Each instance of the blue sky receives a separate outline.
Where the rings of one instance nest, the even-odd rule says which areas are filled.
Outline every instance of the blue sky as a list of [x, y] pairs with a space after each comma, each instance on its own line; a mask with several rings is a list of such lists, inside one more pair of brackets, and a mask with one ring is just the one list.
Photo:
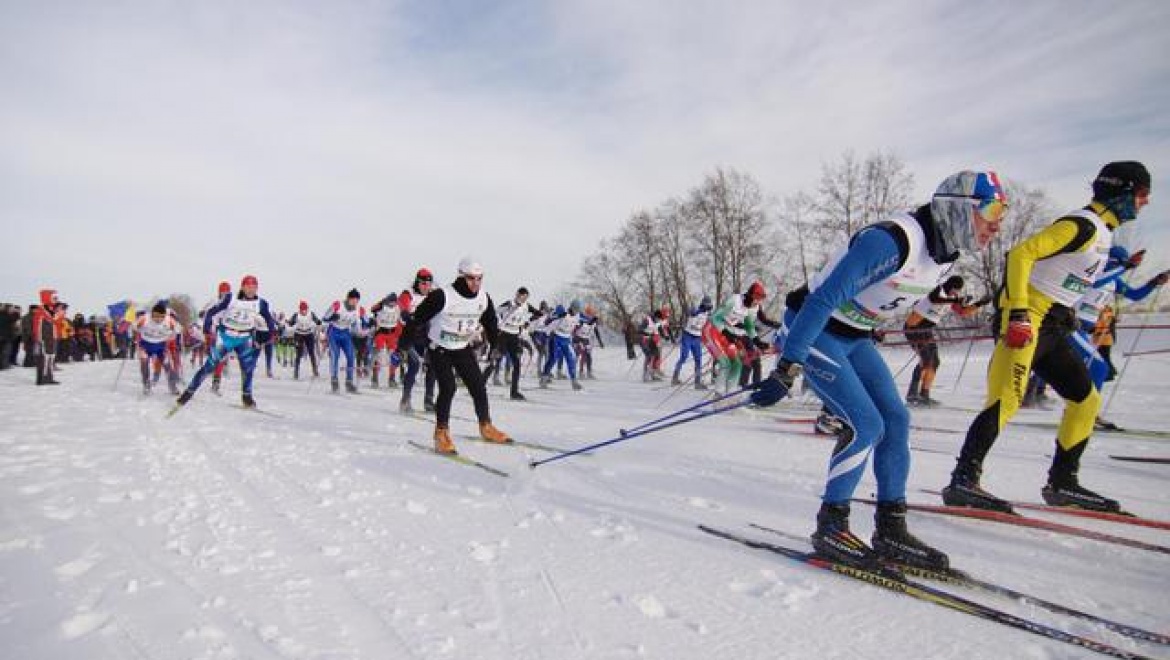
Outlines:
[[0, 299], [28, 303], [42, 285], [52, 285], [77, 308], [95, 310], [114, 299], [185, 291], [206, 299], [218, 281], [256, 273], [263, 293], [284, 308], [305, 297], [318, 309], [356, 285], [368, 299], [405, 286], [416, 267], [426, 264], [445, 281], [463, 254], [475, 254], [485, 265], [489, 290], [501, 298], [523, 283], [543, 298], [573, 278], [580, 260], [636, 210], [685, 192], [718, 165], [750, 173], [776, 198], [815, 186], [822, 165], [846, 151], [891, 150], [909, 164], [924, 199], [937, 181], [958, 168], [991, 167], [1018, 181], [1046, 188], [1059, 208], [1083, 205], [1093, 173], [1109, 159], [1141, 159], [1154, 171], [1154, 197], [1133, 240], [1157, 250], [1170, 245], [1164, 198], [1170, 164], [1170, 3], [1158, 1], [946, 2], [836, 2], [824, 7], [782, 2], [217, 2], [0, 2], [0, 215], [8, 248], [0, 266]]

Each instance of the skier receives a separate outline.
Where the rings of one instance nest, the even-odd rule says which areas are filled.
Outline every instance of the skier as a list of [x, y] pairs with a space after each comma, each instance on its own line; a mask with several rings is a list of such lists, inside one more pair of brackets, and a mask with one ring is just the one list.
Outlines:
[[374, 333], [374, 354], [371, 384], [373, 388], [379, 388], [379, 374], [381, 367], [385, 363], [387, 375], [387, 387], [394, 388], [398, 386], [395, 376], [398, 344], [402, 329], [402, 313], [396, 293], [392, 292], [371, 307], [370, 312], [373, 317]]
[[554, 364], [564, 363], [570, 376], [572, 388], [577, 391], [583, 389], [577, 378], [577, 371], [572, 346], [572, 336], [574, 331], [581, 322], [580, 302], [573, 299], [568, 310], [562, 305], [557, 305], [544, 326], [549, 334], [549, 343], [548, 356], [544, 364], [539, 386], [546, 389], [553, 379], [552, 372]]
[[669, 307], [663, 306], [645, 317], [639, 326], [640, 342], [644, 357], [643, 374], [643, 382], [648, 382], [661, 380], [663, 376], [661, 369], [662, 354], [660, 344], [664, 340], [671, 340], [669, 325]]
[[938, 369], [941, 364], [937, 340], [934, 330], [949, 310], [968, 318], [990, 302], [990, 296], [973, 302], [971, 298], [960, 295], [965, 283], [961, 276], [954, 275], [932, 290], [929, 295], [916, 303], [904, 323], [905, 338], [920, 358], [912, 374], [906, 399], [907, 404], [912, 406], [933, 407], [941, 404], [930, 396], [930, 391]]
[[353, 328], [352, 332], [353, 350], [356, 361], [357, 378], [363, 379], [369, 376], [369, 372], [371, 345], [370, 339], [373, 321], [366, 313], [365, 309], [361, 307], [361, 315], [364, 321]]
[[689, 357], [694, 361], [694, 389], [699, 390], [707, 389], [702, 380], [702, 333], [709, 319], [712, 309], [712, 299], [708, 296], [704, 296], [697, 307], [690, 310], [687, 321], [683, 329], [680, 342], [680, 355], [675, 367], [672, 379], [672, 385], [681, 385], [680, 372]]
[[[225, 296], [230, 296], [232, 291], [230, 283], [222, 280], [217, 287], [217, 295], [213, 302], [207, 304], [199, 315], [203, 317], [204, 337], [204, 343], [209, 359], [212, 348], [216, 343], [217, 330], [221, 324], [223, 312], [213, 313], [212, 309], [218, 306]], [[212, 392], [216, 394], [220, 392], [222, 379], [228, 363], [225, 358], [216, 365], [212, 380]], [[211, 328], [210, 332], [205, 328]]]
[[[500, 346], [491, 354], [497, 356], [507, 356], [511, 370], [511, 378], [510, 399], [522, 401], [526, 398], [518, 389], [523, 365], [520, 335], [528, 324], [541, 316], [541, 312], [528, 303], [529, 290], [522, 286], [517, 289], [514, 298], [501, 304], [497, 310], [499, 320]], [[497, 374], [501, 357], [496, 357], [489, 366], [484, 375], [485, 382], [490, 377]]]
[[711, 314], [703, 332], [703, 343], [715, 360], [725, 384], [725, 391], [729, 392], [739, 383], [742, 370], [745, 364], [748, 343], [757, 341], [759, 334], [755, 325], [760, 311], [760, 306], [767, 294], [762, 282], [756, 281], [751, 284], [745, 292], [732, 296]]
[[[404, 329], [404, 337], [400, 338], [399, 345], [400, 364], [404, 361], [406, 365], [402, 378], [402, 394], [399, 406], [400, 412], [409, 414], [414, 411], [411, 402], [411, 394], [427, 348], [426, 332], [420, 330], [416, 336], [406, 337]], [[410, 290], [399, 293], [399, 301], [402, 312], [402, 323], [409, 324], [414, 314], [433, 287], [433, 274], [427, 267], [418, 269]], [[429, 411], [434, 409], [430, 394], [430, 389], [433, 378], [429, 369], [425, 380], [424, 401], [424, 410]]]
[[1048, 504], [1115, 512], [1121, 510], [1118, 502], [1081, 486], [1078, 478], [1079, 462], [1088, 444], [1102, 399], [1067, 338], [1075, 327], [1074, 306], [1095, 281], [1106, 261], [1115, 228], [1134, 219], [1149, 200], [1151, 175], [1142, 163], [1126, 161], [1106, 164], [1092, 183], [1093, 195], [1090, 205], [1065, 215], [1013, 247], [1008, 254], [1004, 287], [999, 299], [1000, 333], [988, 370], [987, 399], [983, 409], [971, 423], [949, 485], [943, 489], [943, 500], [949, 505], [1011, 511], [1011, 504], [979, 487], [984, 460], [1002, 430], [1021, 405], [1029, 369], [1034, 369], [1066, 402], [1055, 445], [1055, 453], [1042, 496]]
[[193, 377], [177, 400], [177, 406], [182, 406], [189, 402], [205, 378], [217, 371], [217, 367], [232, 353], [238, 356], [241, 374], [242, 405], [246, 408], [254, 408], [256, 404], [252, 394], [253, 375], [258, 355], [255, 332], [261, 321], [265, 323], [269, 332], [276, 332], [276, 322], [270, 312], [268, 302], [258, 296], [258, 281], [255, 276], [247, 275], [241, 281], [240, 291], [234, 297], [230, 290], [213, 306], [206, 311], [204, 322], [204, 333], [209, 336], [214, 332], [215, 338], [206, 361]]
[[359, 307], [360, 295], [357, 289], [351, 289], [343, 302], [335, 300], [322, 317], [322, 321], [327, 324], [327, 333], [329, 344], [331, 380], [331, 389], [334, 394], [339, 393], [339, 368], [340, 356], [344, 353], [346, 360], [346, 392], [356, 394], [357, 390], [354, 380], [355, 362], [353, 335], [360, 326], [368, 324], [364, 308]]
[[[173, 361], [175, 357], [173, 350], [174, 344], [183, 331], [175, 319], [169, 315], [166, 303], [160, 301], [153, 306], [149, 315], [140, 315], [136, 323], [136, 332], [138, 344], [138, 352], [144, 394], [149, 395], [155, 382], [164, 370], [167, 374], [169, 390], [172, 395], [179, 395], [177, 366]], [[152, 379], [151, 374], [152, 365], [154, 374]]]
[[596, 338], [599, 348], [604, 349], [604, 345], [599, 328], [599, 319], [596, 314], [596, 310], [588, 304], [583, 311], [580, 324], [574, 329], [572, 341], [581, 377], [593, 380], [592, 340]]
[[459, 377], [473, 400], [481, 437], [488, 442], [507, 443], [512, 439], [493, 425], [484, 380], [470, 342], [473, 336], [482, 328], [487, 342], [494, 346], [498, 339], [497, 316], [490, 297], [482, 288], [483, 270], [481, 264], [466, 256], [458, 265], [458, 277], [448, 288], [434, 288], [413, 312], [403, 331], [403, 337], [409, 347], [425, 329], [430, 352], [431, 365], [439, 387], [435, 413], [434, 448], [437, 453], [457, 454], [449, 429], [450, 410], [456, 387], [455, 376]]
[[53, 318], [60, 303], [57, 292], [51, 289], [44, 289], [39, 292], [40, 306], [30, 306], [30, 327], [25, 336], [30, 338], [28, 346], [36, 369], [36, 385], [55, 385], [60, 384], [53, 376], [55, 369], [54, 365], [57, 348], [57, 330]]
[[289, 326], [293, 329], [296, 349], [295, 358], [293, 368], [294, 379], [299, 379], [299, 369], [303, 357], [307, 354], [311, 365], [313, 378], [317, 378], [319, 375], [316, 348], [317, 338], [317, 333], [322, 324], [320, 318], [314, 313], [309, 310], [309, 305], [307, 301], [301, 300], [298, 306], [298, 312], [289, 319]]
[[[832, 559], [871, 567], [884, 560], [938, 569], [948, 567], [948, 556], [918, 539], [907, 531], [905, 492], [909, 468], [909, 414], [890, 371], [874, 344], [874, 330], [935, 288], [963, 251], [984, 248], [996, 234], [1006, 209], [1005, 195], [994, 172], [963, 171], [944, 179], [928, 203], [911, 212], [902, 212], [857, 231], [807, 284], [787, 295], [785, 325], [789, 328], [776, 369], [750, 397], [758, 405], [772, 405], [789, 393], [800, 370], [811, 387], [848, 426], [832, 452], [824, 495], [811, 541], [817, 552]], [[872, 451], [878, 503], [872, 549], [849, 530], [849, 503]]]

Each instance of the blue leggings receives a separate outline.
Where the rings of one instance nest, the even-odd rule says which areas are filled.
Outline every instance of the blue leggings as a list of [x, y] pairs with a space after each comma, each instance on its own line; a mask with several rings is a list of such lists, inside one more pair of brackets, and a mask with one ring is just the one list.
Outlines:
[[1090, 378], [1096, 390], [1100, 393], [1109, 373], [1108, 365], [1099, 353], [1084, 330], [1079, 330], [1069, 336], [1069, 341], [1088, 369]]
[[192, 392], [197, 391], [206, 377], [214, 372], [217, 365], [234, 352], [238, 355], [242, 376], [242, 393], [251, 394], [254, 369], [257, 361], [258, 353], [253, 344], [253, 339], [250, 335], [242, 336], [229, 335], [220, 329], [215, 343], [209, 352], [208, 357], [201, 369], [196, 373], [186, 388]]
[[877, 483], [877, 499], [884, 502], [904, 499], [910, 466], [909, 435], [910, 416], [888, 367], [870, 338], [845, 338], [824, 331], [814, 342], [804, 372], [808, 383], [835, 415], [844, 419], [853, 431], [849, 442], [838, 442], [831, 457], [823, 501], [835, 504], [848, 503], [863, 473], [869, 456], [873, 454], [873, 468]]
[[337, 329], [330, 327], [328, 334], [328, 338], [331, 361], [330, 367], [332, 380], [338, 380], [340, 354], [344, 353], [346, 360], [346, 380], [351, 383], [354, 378], [354, 368], [355, 364], [354, 347], [351, 334], [347, 331]]
[[684, 332], [681, 337], [680, 343], [679, 356], [675, 369], [676, 378], [689, 356], [693, 358], [696, 375], [701, 373], [702, 347], [701, 338], [697, 336]]
[[550, 337], [549, 346], [549, 352], [544, 366], [543, 373], [546, 376], [550, 376], [555, 362], [563, 359], [566, 364], [567, 369], [571, 379], [576, 380], [576, 365], [574, 353], [572, 347], [571, 338], [554, 334]]

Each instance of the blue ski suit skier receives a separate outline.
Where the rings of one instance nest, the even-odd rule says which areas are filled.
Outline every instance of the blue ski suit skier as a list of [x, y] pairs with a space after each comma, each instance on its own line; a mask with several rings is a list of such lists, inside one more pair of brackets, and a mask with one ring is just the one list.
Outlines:
[[[1006, 197], [995, 172], [963, 171], [943, 180], [929, 203], [912, 212], [902, 212], [859, 230], [806, 285], [787, 295], [785, 325], [788, 329], [776, 369], [750, 397], [758, 405], [772, 405], [785, 396], [802, 369], [807, 382], [835, 414], [846, 422], [830, 458], [826, 488], [811, 543], [819, 554], [838, 561], [873, 567], [881, 559], [939, 569], [949, 565], [947, 556], [907, 532], [905, 494], [910, 465], [909, 440], [909, 414], [890, 371], [875, 346], [874, 330], [917, 303], [945, 278], [962, 251], [984, 248], [997, 231], [1006, 209]], [[877, 514], [872, 550], [849, 530], [849, 503], [872, 452], [877, 486]]]
[[[241, 282], [241, 289], [235, 296], [229, 291], [213, 306], [208, 309], [204, 317], [204, 332], [206, 336], [215, 331], [215, 341], [203, 366], [193, 377], [187, 387], [177, 400], [179, 406], [185, 405], [194, 395], [206, 377], [212, 374], [218, 365], [232, 353], [237, 354], [242, 375], [242, 402], [245, 407], [256, 407], [252, 392], [253, 375], [258, 355], [255, 335], [261, 320], [265, 323], [268, 332], [277, 332], [277, 324], [270, 312], [267, 301], [257, 296], [258, 282], [256, 276], [246, 275]], [[218, 328], [212, 327], [218, 318]]]
[[542, 374], [539, 381], [542, 388], [546, 388], [552, 380], [552, 370], [555, 364], [563, 360], [566, 366], [574, 390], [581, 390], [582, 387], [577, 378], [576, 361], [572, 346], [572, 339], [574, 331], [584, 320], [581, 314], [581, 302], [573, 299], [567, 311], [562, 305], [557, 305], [547, 326], [550, 333], [548, 356], [543, 367]]
[[328, 324], [327, 332], [330, 354], [331, 388], [333, 393], [339, 393], [339, 364], [341, 355], [344, 354], [346, 361], [346, 391], [350, 393], [358, 393], [354, 382], [355, 362], [355, 348], [352, 334], [362, 326], [369, 326], [364, 309], [359, 307], [360, 295], [357, 289], [350, 289], [344, 302], [334, 301], [327, 312], [322, 317], [322, 321]]
[[[1093, 288], [1080, 299], [1075, 308], [1080, 326], [1077, 332], [1069, 336], [1070, 340], [1087, 367], [1094, 386], [1099, 391], [1116, 374], [1105, 353], [1095, 346], [1092, 337], [1103, 311], [1110, 303], [1114, 295], [1121, 295], [1131, 301], [1142, 301], [1170, 278], [1170, 271], [1161, 273], [1140, 287], [1132, 287], [1123, 278], [1126, 272], [1139, 266], [1144, 255], [1144, 250], [1131, 256], [1126, 247], [1115, 245], [1110, 248], [1108, 260], [1102, 274], [1095, 280]], [[1098, 418], [1097, 423], [1100, 428], [1117, 427]]]
[[699, 390], [707, 390], [702, 381], [702, 334], [710, 316], [713, 306], [710, 296], [704, 296], [699, 305], [691, 310], [681, 333], [679, 357], [675, 367], [672, 379], [672, 385], [681, 385], [680, 374], [683, 367], [689, 358], [693, 359], [694, 367], [694, 389]]

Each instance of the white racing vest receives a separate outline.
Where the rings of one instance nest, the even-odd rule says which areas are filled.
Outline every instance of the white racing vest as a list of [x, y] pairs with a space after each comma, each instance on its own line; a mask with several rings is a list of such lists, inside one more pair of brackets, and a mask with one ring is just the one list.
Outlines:
[[375, 316], [375, 324], [379, 330], [393, 330], [398, 324], [401, 317], [401, 312], [396, 303], [391, 305], [383, 305]]
[[580, 325], [581, 319], [579, 314], [568, 313], [564, 316], [555, 320], [550, 324], [552, 333], [563, 338], [571, 338], [576, 328]]
[[180, 333], [172, 318], [167, 317], [161, 322], [155, 322], [152, 318], [144, 317], [145, 321], [140, 322], [137, 328], [138, 333], [142, 341], [155, 344], [168, 342]]
[[710, 315], [710, 311], [700, 311], [690, 317], [684, 327], [684, 332], [690, 335], [697, 337], [701, 336], [703, 329], [708, 321]]
[[251, 333], [258, 327], [261, 319], [260, 308], [261, 300], [257, 298], [253, 300], [245, 300], [234, 296], [223, 314], [221, 321], [222, 326], [232, 334], [239, 335]]
[[510, 300], [501, 305], [498, 311], [502, 312], [501, 316], [500, 330], [511, 335], [519, 335], [524, 325], [530, 321], [532, 316], [527, 303], [518, 304], [514, 301]]
[[1095, 236], [1084, 249], [1073, 253], [1062, 253], [1037, 261], [1030, 274], [1029, 285], [1058, 304], [1071, 308], [1089, 291], [1104, 267], [1112, 244], [1112, 233], [1101, 219], [1092, 211], [1080, 210], [1066, 215], [1088, 219], [1095, 227]]
[[913, 305], [913, 310], [927, 321], [936, 325], [940, 324], [944, 316], [954, 303], [950, 302], [939, 303], [935, 303], [931, 301], [928, 295]]
[[293, 329], [296, 334], [305, 335], [309, 335], [314, 333], [319, 323], [314, 317], [312, 313], [298, 313], [294, 318]]
[[[928, 295], [951, 268], [951, 264], [938, 265], [930, 255], [926, 245], [925, 236], [916, 219], [907, 213], [899, 213], [884, 221], [895, 224], [907, 235], [909, 252], [900, 269], [886, 278], [867, 287], [833, 311], [832, 318], [851, 327], [863, 330], [873, 330]], [[812, 277], [809, 283], [810, 292], [815, 291], [838, 264], [848, 251], [848, 243], [835, 252], [826, 265]]]
[[347, 309], [342, 303], [336, 311], [337, 318], [330, 321], [330, 326], [334, 329], [342, 331], [355, 332], [360, 325], [360, 310], [356, 306], [353, 310]]
[[482, 288], [474, 298], [465, 298], [455, 290], [444, 290], [444, 305], [436, 317], [431, 320], [428, 332], [428, 338], [432, 346], [436, 346], [449, 350], [459, 350], [467, 347], [480, 327], [480, 319], [488, 307], [488, 296]]
[[594, 333], [594, 329], [597, 324], [597, 319], [588, 319], [590, 320], [581, 321], [578, 326], [574, 329], [573, 334], [574, 339], [589, 342], [591, 341]]

